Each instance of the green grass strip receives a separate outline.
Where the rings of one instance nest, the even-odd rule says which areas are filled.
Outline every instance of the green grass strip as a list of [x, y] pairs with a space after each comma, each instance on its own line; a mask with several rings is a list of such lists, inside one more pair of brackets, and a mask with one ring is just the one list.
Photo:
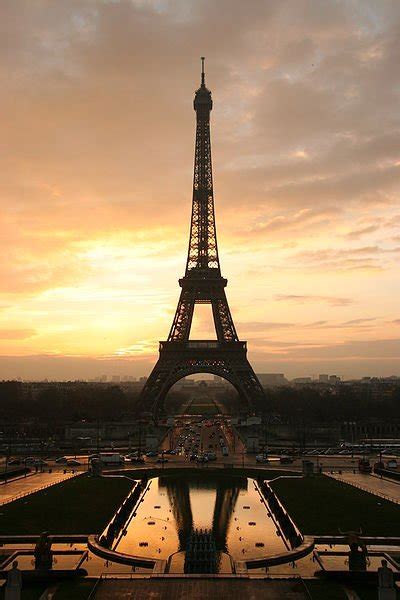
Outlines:
[[53, 534], [88, 534], [101, 532], [129, 492], [133, 485], [132, 481], [125, 478], [93, 478], [83, 475], [65, 481], [0, 507], [0, 535], [40, 534], [43, 530]]
[[358, 531], [360, 526], [364, 535], [373, 536], [400, 536], [400, 506], [354, 487], [325, 476], [316, 476], [302, 479], [280, 479], [271, 484], [274, 490], [300, 529], [303, 534], [320, 535], [339, 535], [339, 528], [343, 531], [353, 530]]

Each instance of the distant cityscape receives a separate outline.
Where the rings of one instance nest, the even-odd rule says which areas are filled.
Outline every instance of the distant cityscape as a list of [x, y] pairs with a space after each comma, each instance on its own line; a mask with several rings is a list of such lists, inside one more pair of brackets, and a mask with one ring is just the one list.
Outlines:
[[[321, 373], [316, 376], [309, 376], [295, 377], [290, 379], [283, 373], [256, 373], [263, 387], [296, 386], [307, 385], [337, 385], [341, 384], [346, 385], [354, 383], [365, 385], [375, 384], [380, 383], [385, 384], [398, 384], [400, 381], [400, 376], [394, 375], [384, 377], [366, 376], [359, 378], [355, 378], [345, 379], [336, 374]], [[96, 377], [85, 379], [81, 379], [59, 380], [46, 378], [35, 380], [18, 377], [12, 380], [26, 383], [67, 382], [77, 382], [117, 384], [134, 384], [139, 387], [144, 385], [148, 378], [145, 376], [138, 377], [123, 375], [112, 375], [102, 374]], [[200, 378], [188, 377], [177, 382], [176, 387], [194, 387], [200, 384], [204, 385], [208, 383], [217, 384], [224, 386], [230, 386], [229, 382], [218, 376], [213, 376], [206, 378]], [[0, 381], [11, 381], [4, 379]]]

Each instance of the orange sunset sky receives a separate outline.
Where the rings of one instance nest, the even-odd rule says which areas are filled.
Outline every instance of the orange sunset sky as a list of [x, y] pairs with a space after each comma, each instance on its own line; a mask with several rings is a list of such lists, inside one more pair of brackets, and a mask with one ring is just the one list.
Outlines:
[[[239, 335], [248, 340], [249, 356], [257, 372], [283, 372], [289, 377], [327, 372], [349, 377], [400, 374], [399, 260], [400, 256], [400, 3], [396, 0], [248, 0], [0, 0], [1, 154], [0, 378], [89, 378], [100, 374], [147, 375], [156, 358], [158, 342], [168, 334], [179, 294], [178, 279], [184, 274], [189, 228], [195, 127], [192, 95], [199, 84], [200, 56], [206, 55], [206, 83], [213, 93], [212, 140], [217, 229], [222, 272], [228, 279], [227, 295]], [[197, 315], [193, 337], [213, 337], [205, 309]]]

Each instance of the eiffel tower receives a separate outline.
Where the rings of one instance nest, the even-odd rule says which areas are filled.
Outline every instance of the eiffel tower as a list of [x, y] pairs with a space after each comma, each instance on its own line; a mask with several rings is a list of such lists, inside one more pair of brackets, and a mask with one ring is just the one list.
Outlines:
[[[217, 375], [227, 380], [234, 386], [245, 403], [249, 412], [265, 408], [265, 395], [262, 387], [247, 358], [247, 342], [239, 340], [224, 291], [228, 281], [221, 274], [216, 236], [210, 136], [210, 113], [212, 106], [211, 92], [205, 86], [204, 57], [202, 57], [201, 86], [195, 93], [194, 108], [196, 115], [196, 135], [191, 223], [189, 245], [185, 276], [178, 281], [182, 291], [167, 341], [159, 341], [159, 358], [144, 386], [138, 404], [139, 410], [152, 412], [155, 418], [162, 409], [165, 396], [174, 383], [186, 376], [197, 373], [209, 373]], [[217, 340], [189, 340], [195, 304], [211, 304]]]

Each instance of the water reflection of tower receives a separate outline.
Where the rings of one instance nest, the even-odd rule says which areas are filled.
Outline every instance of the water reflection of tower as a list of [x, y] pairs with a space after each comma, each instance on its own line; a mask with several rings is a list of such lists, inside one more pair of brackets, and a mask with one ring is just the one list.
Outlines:
[[[208, 479], [196, 478], [196, 484], [203, 489], [216, 489], [216, 496], [210, 528], [215, 540], [217, 551], [226, 552], [227, 548], [227, 538], [231, 519], [241, 489], [247, 489], [247, 478], [234, 477], [219, 477], [218, 479], [207, 477]], [[169, 476], [159, 479], [159, 486], [166, 489], [177, 526], [179, 542], [179, 551], [186, 550], [187, 541], [194, 530], [194, 522], [190, 496], [190, 485], [187, 479]]]

